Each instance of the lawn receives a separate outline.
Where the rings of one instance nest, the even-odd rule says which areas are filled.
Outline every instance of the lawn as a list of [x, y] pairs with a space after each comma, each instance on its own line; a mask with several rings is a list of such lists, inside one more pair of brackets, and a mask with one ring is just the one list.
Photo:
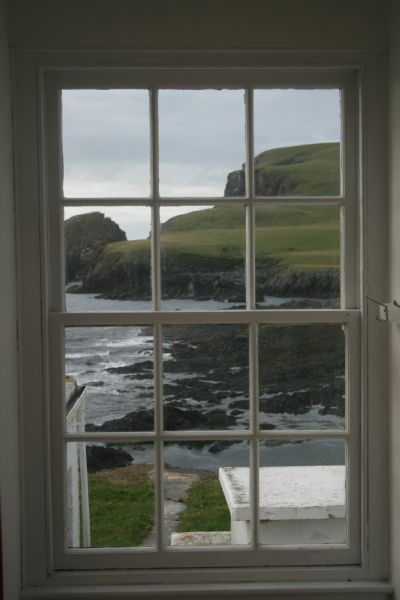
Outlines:
[[[112, 471], [89, 475], [89, 491], [91, 526], [91, 547], [132, 547], [139, 546], [151, 531], [154, 525], [154, 486], [145, 473], [142, 477], [138, 477], [134, 483], [118, 476], [119, 469]], [[230, 514], [221, 488], [217, 476], [212, 474], [206, 474], [191, 486], [188, 492], [185, 508], [181, 516], [181, 520], [178, 528], [180, 532], [193, 531], [230, 531]]]
[[217, 477], [211, 474], [201, 478], [191, 486], [188, 492], [187, 501], [185, 508], [181, 516], [179, 527], [179, 532], [200, 531], [231, 531], [230, 515], [223, 492]]
[[131, 547], [140, 545], [146, 536], [151, 531], [154, 524], [154, 491], [153, 484], [146, 477], [132, 485], [125, 483], [118, 483], [93, 473], [89, 478], [89, 493], [91, 528], [91, 547]]

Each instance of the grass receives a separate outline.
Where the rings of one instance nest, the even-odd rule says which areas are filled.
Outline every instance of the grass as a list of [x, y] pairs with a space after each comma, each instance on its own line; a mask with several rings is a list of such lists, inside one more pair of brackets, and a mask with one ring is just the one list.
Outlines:
[[[304, 207], [300, 208], [267, 206], [256, 210], [256, 242], [257, 258], [262, 260], [272, 256], [281, 261], [283, 265], [299, 270], [338, 267], [340, 250], [340, 223], [339, 212], [336, 207]], [[236, 263], [243, 260], [245, 249], [245, 229], [244, 208], [232, 207], [227, 208], [221, 207], [198, 211], [170, 219], [163, 230], [161, 240], [162, 251], [170, 256], [177, 254], [177, 260], [184, 255], [194, 264], [202, 259], [226, 260]], [[150, 242], [145, 240], [112, 243], [108, 245], [97, 265], [97, 269], [104, 270], [120, 265], [144, 261], [150, 263]]]
[[154, 522], [154, 491], [153, 484], [147, 479], [143, 479], [132, 485], [125, 483], [116, 483], [96, 474], [91, 474], [89, 478], [89, 494], [91, 525], [91, 547], [132, 547], [140, 545], [152, 529]]
[[189, 489], [185, 508], [182, 513], [179, 528], [179, 532], [200, 531], [230, 531], [231, 525], [230, 515], [222, 489], [216, 476], [208, 475], [195, 482]]
[[290, 190], [290, 195], [338, 195], [340, 190], [340, 146], [338, 142], [331, 143], [311, 144], [273, 149], [264, 152], [255, 157], [255, 169], [265, 171], [272, 177], [285, 179], [289, 182]]
[[[89, 475], [89, 493], [91, 528], [91, 547], [132, 547], [139, 546], [151, 531], [154, 525], [154, 486], [145, 473], [133, 480], [129, 478], [122, 468], [105, 472]], [[190, 487], [179, 527], [179, 532], [194, 531], [230, 531], [230, 514], [221, 488], [216, 476], [210, 474], [203, 477]]]

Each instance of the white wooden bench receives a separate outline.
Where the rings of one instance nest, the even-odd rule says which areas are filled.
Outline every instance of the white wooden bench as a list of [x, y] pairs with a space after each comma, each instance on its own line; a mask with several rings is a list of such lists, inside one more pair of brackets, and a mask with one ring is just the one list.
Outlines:
[[[317, 466], [260, 467], [260, 504], [259, 508], [260, 530], [260, 543], [270, 545], [337, 544], [344, 544], [346, 540], [346, 515], [345, 466]], [[219, 479], [231, 516], [231, 543], [241, 545], [250, 543], [251, 538], [249, 494], [249, 467], [226, 467], [219, 469]]]

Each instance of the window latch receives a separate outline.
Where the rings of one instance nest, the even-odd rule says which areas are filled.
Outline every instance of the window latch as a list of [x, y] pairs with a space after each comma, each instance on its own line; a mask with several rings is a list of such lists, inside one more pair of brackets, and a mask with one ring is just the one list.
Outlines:
[[367, 299], [377, 305], [378, 311], [376, 318], [379, 321], [384, 321], [398, 323], [400, 324], [400, 303], [395, 300], [392, 302], [386, 303], [380, 302], [374, 299], [367, 295]]

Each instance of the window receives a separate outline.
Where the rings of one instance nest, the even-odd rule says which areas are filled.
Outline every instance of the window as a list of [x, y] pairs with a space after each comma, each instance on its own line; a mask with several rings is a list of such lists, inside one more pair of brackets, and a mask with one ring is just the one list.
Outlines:
[[359, 273], [362, 257], [358, 172], [358, 80], [354, 69], [282, 68], [140, 69], [45, 69], [39, 95], [43, 108], [41, 261], [45, 383], [43, 421], [48, 423], [48, 551], [55, 572], [104, 569], [131, 569], [239, 568], [314, 567], [363, 568], [365, 518], [362, 495], [363, 349], [366, 342]]

